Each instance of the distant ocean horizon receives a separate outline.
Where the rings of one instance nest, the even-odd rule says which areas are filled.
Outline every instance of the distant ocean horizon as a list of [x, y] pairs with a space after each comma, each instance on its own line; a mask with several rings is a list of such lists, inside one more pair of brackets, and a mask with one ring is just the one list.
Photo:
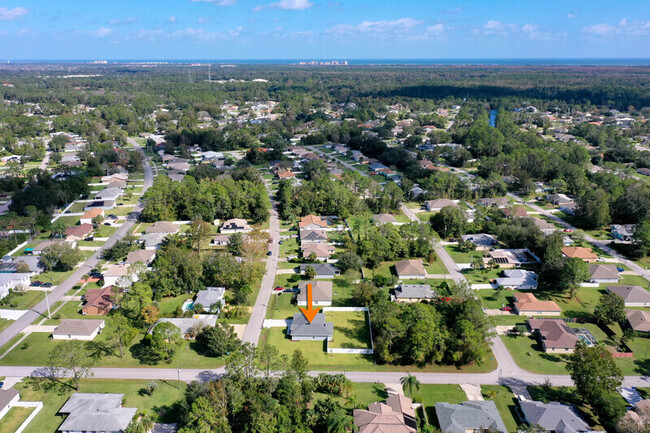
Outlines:
[[7, 63], [91, 63], [105, 60], [110, 64], [149, 63], [183, 64], [194, 63], [229, 64], [254, 65], [289, 65], [310, 62], [318, 62], [347, 61], [349, 65], [359, 66], [364, 65], [402, 66], [415, 65], [499, 65], [505, 66], [509, 65], [532, 66], [650, 66], [650, 58], [546, 58], [502, 59], [373, 59], [332, 58], [325, 58], [321, 59], [129, 59], [43, 60], [8, 60]]

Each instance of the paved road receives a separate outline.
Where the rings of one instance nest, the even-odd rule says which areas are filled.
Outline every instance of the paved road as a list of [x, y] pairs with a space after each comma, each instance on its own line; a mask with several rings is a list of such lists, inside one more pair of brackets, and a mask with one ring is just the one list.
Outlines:
[[[243, 334], [242, 341], [257, 345], [259, 339], [267, 309], [269, 300], [273, 292], [275, 278], [278, 264], [279, 252], [280, 224], [275, 206], [277, 205], [271, 196], [270, 226], [269, 233], [273, 241], [269, 248], [271, 255], [267, 257], [266, 264], [266, 271], [263, 277], [260, 289], [248, 323]], [[273, 194], [267, 184], [267, 190], [270, 196]]]
[[360, 170], [356, 167], [338, 158], [337, 155], [333, 153], [329, 154], [310, 146], [306, 146], [311, 150], [323, 157], [334, 159], [345, 167], [351, 170], [358, 172], [364, 176], [369, 177], [368, 173], [364, 171]]
[[[596, 239], [590, 236], [585, 233], [584, 237], [586, 241], [594, 245], [618, 260], [638, 274], [642, 276], [647, 280], [650, 281], [650, 271], [645, 269], [644, 269], [635, 263], [627, 259], [622, 255], [607, 245], [610, 241], [605, 241]], [[575, 231], [580, 230], [547, 210], [531, 203], [525, 203], [525, 204], [541, 214], [556, 222], [566, 228]], [[520, 196], [510, 193], [507, 195], [520, 203], [524, 203]]]
[[[128, 233], [134, 224], [138, 219], [142, 207], [141, 203], [138, 203], [122, 225], [96, 253], [88, 259], [85, 263], [75, 270], [73, 274], [48, 294], [46, 299], [43, 300], [13, 323], [0, 334], [0, 347], [2, 347], [19, 334], [29, 325], [34, 321], [40, 317], [46, 317], [48, 306], [48, 301], [50, 306], [54, 304], [80, 281], [83, 275], [91, 271], [98, 263], [103, 250], [111, 247]], [[143, 188], [143, 192], [147, 190], [153, 183], [152, 171], [147, 158], [145, 156], [144, 167], [144, 174], [145, 178]], [[135, 140], [128, 139], [141, 153], [141, 148]]]
[[[459, 267], [449, 254], [439, 242], [434, 242], [434, 249], [436, 253], [445, 266], [449, 273], [449, 274], [456, 284], [461, 284], [465, 283], [468, 284], [467, 280], [461, 272]], [[401, 209], [411, 221], [420, 222], [420, 221], [416, 214], [404, 204], [402, 204]]]

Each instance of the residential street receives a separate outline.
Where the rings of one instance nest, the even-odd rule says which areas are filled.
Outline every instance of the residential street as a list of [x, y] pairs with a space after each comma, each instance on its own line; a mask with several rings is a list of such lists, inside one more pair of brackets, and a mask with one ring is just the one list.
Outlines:
[[[242, 341], [257, 345], [259, 339], [269, 300], [273, 292], [274, 284], [277, 268], [279, 253], [280, 224], [275, 206], [275, 202], [271, 197], [270, 224], [269, 234], [273, 241], [270, 246], [271, 255], [267, 257], [266, 264], [266, 271], [263, 277], [260, 289], [248, 323], [243, 334]], [[272, 197], [272, 193], [267, 184], [268, 195]]]
[[[19, 334], [34, 321], [40, 317], [45, 317], [47, 314], [47, 305], [53, 305], [72, 288], [79, 283], [83, 275], [91, 271], [98, 263], [103, 250], [111, 247], [128, 233], [138, 219], [140, 211], [142, 210], [142, 204], [138, 203], [126, 220], [101, 248], [81, 266], [76, 269], [74, 273], [47, 295], [47, 299], [43, 300], [4, 330], [0, 335], [0, 347], [2, 347]], [[144, 166], [144, 178], [143, 194], [153, 183], [153, 179], [152, 170], [147, 157], [145, 157]], [[143, 151], [135, 140], [128, 139], [141, 153]]]

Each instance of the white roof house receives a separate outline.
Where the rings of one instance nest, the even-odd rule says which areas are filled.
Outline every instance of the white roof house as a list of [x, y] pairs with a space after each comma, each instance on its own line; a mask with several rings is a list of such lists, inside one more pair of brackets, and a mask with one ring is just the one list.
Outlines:
[[10, 291], [20, 287], [28, 287], [31, 283], [31, 273], [0, 273], [0, 299], [1, 299], [8, 295]]
[[91, 433], [106, 433], [121, 432], [126, 430], [137, 412], [137, 408], [126, 408], [122, 407], [122, 402], [124, 398], [124, 394], [82, 393], [76, 393], [71, 396], [58, 412], [68, 415], [58, 430], [64, 433], [82, 432]]
[[496, 278], [496, 285], [509, 289], [528, 290], [533, 289], [537, 289], [537, 276], [535, 272], [519, 269], [509, 269], [503, 271], [503, 277]]

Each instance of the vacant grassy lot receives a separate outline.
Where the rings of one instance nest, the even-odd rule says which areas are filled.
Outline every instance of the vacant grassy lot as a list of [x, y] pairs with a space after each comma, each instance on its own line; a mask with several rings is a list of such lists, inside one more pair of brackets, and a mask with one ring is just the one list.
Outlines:
[[0, 301], [0, 308], [6, 309], [23, 310], [29, 309], [45, 298], [45, 294], [41, 291], [31, 291], [19, 292], [13, 292], [1, 300]]
[[444, 247], [456, 263], [471, 263], [474, 258], [482, 258], [485, 256], [485, 252], [481, 251], [476, 251], [462, 252], [459, 250], [457, 245], [445, 245]]
[[[170, 381], [155, 381], [159, 386], [151, 397], [142, 391], [150, 381], [144, 380], [111, 380], [87, 379], [80, 382], [80, 392], [87, 393], [119, 393], [125, 395], [124, 407], [138, 407], [138, 414], [143, 412], [150, 416], [157, 422], [176, 422], [180, 415], [173, 404], [183, 397], [186, 384], [182, 382]], [[59, 385], [53, 387], [51, 383], [43, 380], [31, 380], [27, 379], [16, 385], [21, 395], [21, 400], [32, 401], [42, 401], [44, 405], [42, 409], [29, 425], [24, 433], [54, 433], [63, 421], [64, 417], [57, 414], [59, 410], [71, 395], [76, 391], [68, 385]]]
[[370, 340], [368, 323], [365, 312], [325, 312], [326, 320], [334, 323], [334, 332], [333, 341], [329, 343], [331, 348], [370, 348]]
[[2, 422], [0, 422], [0, 433], [14, 433], [33, 411], [36, 408], [28, 407], [21, 407], [15, 406], [10, 409], [2, 419]]

